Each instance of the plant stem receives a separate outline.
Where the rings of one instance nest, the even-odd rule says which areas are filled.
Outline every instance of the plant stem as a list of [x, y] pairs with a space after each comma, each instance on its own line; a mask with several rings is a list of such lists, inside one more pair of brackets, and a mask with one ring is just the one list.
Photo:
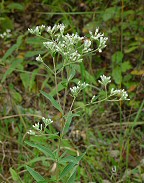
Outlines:
[[60, 106], [60, 101], [58, 93], [58, 87], [57, 78], [56, 67], [55, 62], [55, 58], [53, 57], [54, 73], [55, 81], [55, 83], [57, 96], [58, 102]]
[[69, 111], [71, 111], [76, 98], [75, 96], [70, 107]]

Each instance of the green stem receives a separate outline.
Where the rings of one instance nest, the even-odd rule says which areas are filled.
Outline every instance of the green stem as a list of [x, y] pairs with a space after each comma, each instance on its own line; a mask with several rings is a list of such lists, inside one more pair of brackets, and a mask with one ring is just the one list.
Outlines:
[[58, 87], [57, 78], [56, 67], [55, 62], [55, 58], [53, 57], [54, 73], [55, 81], [55, 83], [57, 96], [58, 102], [60, 106], [60, 99], [58, 93]]
[[45, 67], [49, 70], [51, 70], [49, 71], [53, 74], [55, 74], [50, 68], [50, 67], [43, 62], [42, 62]]

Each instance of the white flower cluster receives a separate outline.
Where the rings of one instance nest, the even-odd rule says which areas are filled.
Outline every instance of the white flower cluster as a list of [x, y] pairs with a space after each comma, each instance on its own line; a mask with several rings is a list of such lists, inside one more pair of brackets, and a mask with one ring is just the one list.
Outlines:
[[99, 28], [96, 28], [94, 35], [93, 34], [90, 30], [89, 32], [91, 36], [90, 39], [92, 40], [96, 40], [100, 43], [99, 44], [98, 48], [97, 48], [99, 52], [102, 52], [102, 49], [106, 47], [106, 42], [108, 39], [108, 37], [104, 37], [104, 32], [103, 34], [99, 33], [97, 32], [99, 32]]
[[112, 88], [110, 93], [110, 97], [111, 96], [117, 95], [116, 96], [120, 97], [119, 100], [131, 100], [127, 98], [128, 96], [127, 92], [123, 89], [118, 89], [114, 90], [114, 88]]
[[92, 50], [90, 47], [92, 42], [90, 40], [86, 39], [85, 38], [84, 43], [83, 53], [91, 52]]
[[[51, 41], [43, 42], [43, 45], [52, 52], [52, 54], [57, 52], [58, 53], [59, 53], [64, 57], [65, 61], [70, 62], [68, 61], [73, 62], [82, 62], [82, 59], [83, 61], [81, 54], [78, 52], [77, 47], [78, 49], [78, 44], [82, 41], [83, 37], [81, 37], [76, 33], [77, 34], [68, 35], [70, 34], [62, 35], [63, 34], [57, 35], [59, 34], [55, 35], [58, 37], [53, 41]], [[85, 44], [84, 51], [82, 52], [88, 52], [86, 48], [87, 48]]]
[[9, 29], [7, 29], [4, 33], [0, 34], [0, 37], [3, 38], [8, 38], [12, 36], [12, 34], [10, 34], [11, 30]]
[[[131, 100], [129, 99], [128, 98], [128, 93], [123, 89], [116, 89], [112, 88], [108, 97], [107, 95], [106, 98], [109, 98], [114, 96], [119, 97], [114, 100]], [[98, 82], [102, 85], [106, 87], [108, 83], [112, 82], [111, 81], [110, 77], [108, 77], [104, 75], [100, 76], [101, 80], [98, 80]], [[94, 95], [91, 100], [91, 103], [93, 103], [97, 97]]]
[[29, 130], [27, 133], [30, 135], [35, 135], [35, 132], [33, 130]]
[[[42, 123], [38, 123], [40, 122], [36, 123], [33, 125], [33, 128], [37, 131], [42, 131], [43, 130], [43, 126]], [[45, 119], [47, 118], [42, 117], [42, 121], [44, 122], [45, 126], [46, 127], [52, 123], [53, 123], [53, 120], [49, 119], [51, 118]], [[30, 129], [27, 133], [31, 135], [35, 135], [36, 134], [35, 131], [31, 130]]]
[[79, 81], [77, 85], [78, 86], [75, 86], [71, 88], [70, 89], [71, 93], [73, 97], [76, 97], [80, 91], [87, 87], [89, 84], [85, 83], [86, 82], [82, 83]]
[[52, 123], [54, 123], [52, 122], [54, 121], [49, 118], [47, 119], [43, 117], [42, 119], [43, 123], [44, 121], [45, 127], [51, 124]]
[[36, 61], [43, 62], [43, 60], [40, 54], [39, 54], [37, 58], [36, 56]]
[[59, 29], [60, 31], [60, 33], [63, 34], [64, 33], [65, 25], [63, 24], [57, 24], [56, 26], [56, 23], [53, 27], [49, 26], [46, 27], [46, 32], [47, 32], [52, 35], [53, 34], [55, 34]]
[[98, 80], [99, 83], [105, 86], [112, 81], [111, 80], [110, 78], [112, 78], [110, 76], [108, 77], [104, 75], [100, 76], [101, 80]]
[[40, 25], [42, 26], [37, 26], [33, 29], [28, 28], [28, 31], [32, 34], [41, 35], [42, 31], [45, 29], [45, 25]]
[[33, 126], [34, 129], [38, 131], [42, 131], [42, 123], [39, 123], [39, 121], [36, 125], [36, 122]]
[[76, 45], [78, 42], [83, 40], [84, 38], [85, 37], [81, 37], [77, 34], [79, 33], [74, 33], [76, 34], [72, 33], [71, 35], [69, 34], [63, 35], [63, 39], [64, 39], [66, 43], [68, 40], [69, 44], [74, 45]]
[[[106, 44], [105, 44], [108, 38], [103, 36], [105, 35], [97, 32], [100, 30], [97, 28], [94, 35], [93, 34], [91, 31], [89, 40], [87, 37], [79, 36], [78, 33], [72, 34], [65, 34], [64, 36], [65, 25], [63, 24], [57, 24], [52, 27], [43, 25], [41, 26], [37, 26], [35, 27], [37, 28], [33, 29], [28, 28], [28, 31], [33, 34], [40, 35], [41, 35], [42, 31], [46, 31], [49, 35], [50, 37], [51, 38], [47, 40], [49, 41], [43, 42], [43, 44], [46, 48], [50, 50], [52, 55], [56, 53], [56, 52], [62, 55], [64, 59], [65, 62], [81, 62], [83, 61], [82, 56], [87, 53], [94, 51], [91, 47], [92, 43], [92, 41], [98, 41], [99, 44], [97, 49], [100, 53], [105, 46], [106, 48]], [[39, 57], [38, 60], [40, 60]]]

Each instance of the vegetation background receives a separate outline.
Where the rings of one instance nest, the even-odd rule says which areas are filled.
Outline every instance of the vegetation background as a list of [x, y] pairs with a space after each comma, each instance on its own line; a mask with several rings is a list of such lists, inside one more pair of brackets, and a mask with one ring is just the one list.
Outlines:
[[[89, 149], [80, 165], [77, 175], [77, 182], [144, 182], [144, 111], [143, 107], [144, 103], [144, 85], [144, 66], [144, 61], [143, 57], [144, 53], [144, 40], [143, 36], [144, 28], [144, 5], [142, 0], [106, 0], [87, 0], [83, 1], [79, 0], [41, 0], [33, 1], [25, 0], [21, 1], [3, 0], [0, 3], [0, 34], [9, 29], [11, 30], [11, 37], [7, 38], [0, 38], [0, 130], [0, 159], [1, 163], [0, 172], [0, 182], [34, 182], [29, 173], [24, 169], [24, 164], [30, 165], [47, 177], [51, 175], [50, 168], [51, 164], [42, 159], [38, 158], [40, 154], [38, 150], [29, 149], [24, 142], [25, 138], [30, 138], [26, 134], [33, 124], [41, 119], [41, 117], [50, 114], [55, 122], [52, 130], [59, 131], [59, 123], [61, 116], [58, 112], [55, 116], [55, 112], [46, 99], [40, 95], [39, 89], [51, 93], [54, 97], [54, 78], [43, 66], [35, 61], [35, 57], [39, 54], [45, 53], [45, 49], [39, 44], [41, 40], [28, 34], [27, 28], [43, 24], [52, 26], [57, 23], [65, 23], [69, 28], [68, 32], [77, 32], [81, 35], [87, 34], [90, 31], [94, 31], [97, 26], [108, 38], [107, 46], [103, 52], [95, 55], [89, 55], [80, 66], [77, 77], [86, 82], [98, 87], [97, 81], [102, 74], [112, 77], [113, 83], [111, 87], [125, 88], [129, 94], [130, 101], [110, 104], [106, 103], [88, 108], [83, 108], [85, 113], [73, 123], [67, 141], [65, 142], [68, 147], [84, 152], [87, 147]], [[81, 100], [76, 103], [77, 106], [83, 106], [90, 94], [85, 91], [82, 93]], [[51, 65], [51, 59], [47, 56], [47, 63]], [[91, 97], [94, 93], [91, 90]], [[60, 96], [63, 97], [63, 92]]]

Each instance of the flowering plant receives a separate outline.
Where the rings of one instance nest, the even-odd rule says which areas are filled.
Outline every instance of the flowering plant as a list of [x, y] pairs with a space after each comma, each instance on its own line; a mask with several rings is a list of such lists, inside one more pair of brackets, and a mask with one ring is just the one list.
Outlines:
[[[51, 182], [74, 182], [79, 162], [86, 153], [81, 154], [77, 151], [71, 149], [71, 151], [77, 152], [75, 156], [69, 152], [63, 150], [62, 146], [62, 142], [66, 135], [69, 130], [71, 123], [74, 117], [80, 115], [76, 111], [77, 108], [73, 109], [74, 107], [74, 103], [78, 96], [80, 92], [90, 85], [84, 82], [78, 81], [76, 85], [70, 88], [69, 89], [69, 85], [76, 73], [76, 69], [76, 65], [83, 61], [83, 57], [87, 54], [92, 53], [97, 51], [100, 52], [106, 47], [106, 42], [108, 38], [104, 36], [104, 34], [99, 33], [99, 29], [97, 27], [94, 34], [90, 31], [88, 37], [84, 36], [79, 36], [78, 33], [73, 34], [64, 34], [65, 30], [65, 24], [59, 24], [52, 27], [43, 25], [37, 27], [33, 29], [27, 29], [30, 33], [44, 38], [43, 46], [44, 46], [53, 58], [53, 69], [46, 65], [44, 59], [40, 54], [36, 57], [36, 61], [43, 63], [50, 72], [54, 75], [55, 81], [55, 88], [57, 96], [57, 99], [43, 91], [40, 91], [42, 95], [44, 95], [61, 114], [62, 116], [63, 122], [61, 126], [60, 135], [58, 133], [50, 134], [47, 128], [54, 123], [51, 117], [45, 118], [43, 116], [42, 120], [44, 124], [44, 128], [41, 123], [37, 123], [33, 125], [33, 129], [28, 131], [28, 134], [36, 136], [42, 135], [46, 135], [49, 139], [53, 138], [58, 139], [58, 143], [56, 149], [50, 149], [48, 146], [46, 147], [39, 143], [34, 143], [27, 141], [26, 142], [29, 146], [37, 148], [40, 151], [46, 155], [53, 164], [51, 171], [56, 173], [51, 177]], [[93, 105], [99, 103], [103, 101], [112, 101], [129, 100], [127, 92], [123, 90], [119, 89], [113, 89], [113, 87], [109, 93], [108, 90], [108, 85], [111, 81], [110, 77], [102, 75], [98, 81], [102, 86], [102, 90], [105, 90], [105, 95], [103, 99], [99, 99], [99, 97], [94, 95], [90, 100], [91, 101], [84, 106]], [[64, 68], [66, 72], [66, 76], [64, 88], [65, 95], [64, 96], [64, 100], [59, 98], [58, 80], [57, 76], [59, 73], [64, 71]], [[28, 166], [26, 166], [27, 169], [36, 181], [41, 182], [47, 182], [47, 180], [38, 173]], [[69, 94], [72, 98], [72, 101], [69, 110], [65, 110], [66, 102], [66, 98]], [[62, 67], [57, 67], [57, 55], [61, 55]], [[97, 42], [97, 48], [94, 50], [92, 47], [92, 42]], [[64, 167], [61, 172], [61, 167]], [[70, 148], [65, 147], [65, 149], [69, 149]], [[42, 36], [44, 33], [45, 37]], [[73, 64], [75, 67], [72, 67]]]

